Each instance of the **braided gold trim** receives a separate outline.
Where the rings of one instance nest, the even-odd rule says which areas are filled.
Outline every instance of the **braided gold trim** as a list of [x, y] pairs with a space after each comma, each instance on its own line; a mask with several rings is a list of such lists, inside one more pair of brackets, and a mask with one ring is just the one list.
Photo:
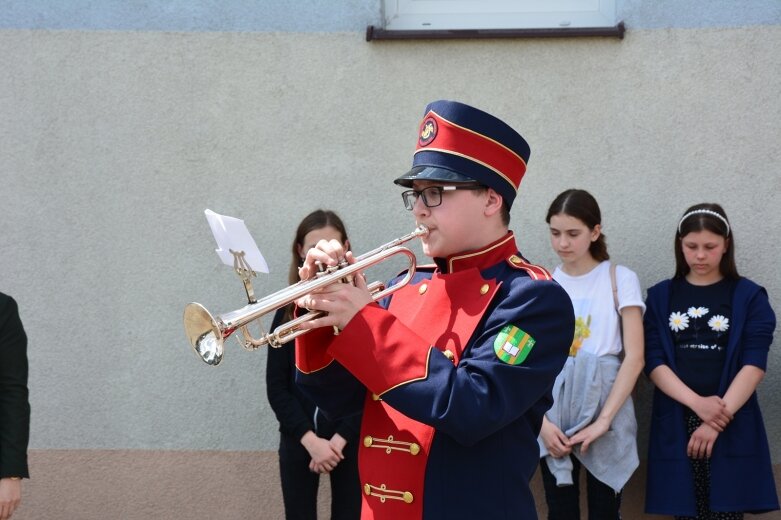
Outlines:
[[363, 441], [365, 447], [370, 448], [376, 448], [385, 449], [386, 454], [391, 454], [393, 450], [407, 452], [414, 456], [420, 452], [420, 445], [414, 442], [396, 441], [391, 434], [387, 439], [375, 438], [371, 436], [366, 436]]
[[391, 490], [387, 489], [385, 484], [381, 484], [379, 487], [366, 483], [364, 486], [364, 493], [368, 496], [373, 496], [379, 498], [381, 503], [385, 503], [386, 500], [400, 500], [407, 504], [413, 503], [414, 497], [410, 491]]

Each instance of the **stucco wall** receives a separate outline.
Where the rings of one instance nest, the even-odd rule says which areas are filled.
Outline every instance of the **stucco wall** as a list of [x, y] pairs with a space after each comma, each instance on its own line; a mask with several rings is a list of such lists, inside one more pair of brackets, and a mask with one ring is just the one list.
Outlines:
[[[202, 211], [206, 208], [244, 218], [273, 269], [257, 283], [260, 294], [283, 287], [288, 258], [287, 248], [298, 219], [315, 206], [332, 207], [344, 215], [358, 252], [407, 232], [413, 225], [391, 180], [408, 166], [419, 116], [427, 100], [456, 98], [501, 115], [528, 138], [533, 152], [511, 222], [526, 255], [547, 267], [554, 264], [543, 219], [546, 206], [560, 190], [573, 186], [589, 188], [602, 203], [608, 241], [615, 258], [637, 270], [645, 287], [670, 274], [673, 261], [671, 246], [676, 221], [686, 205], [703, 200], [721, 201], [734, 223], [739, 269], [768, 287], [776, 307], [781, 289], [774, 268], [780, 245], [771, 238], [780, 221], [773, 203], [780, 183], [774, 158], [779, 152], [778, 47], [781, 29], [631, 32], [625, 40], [583, 40], [368, 44], [355, 35], [220, 34], [0, 31], [3, 67], [0, 174], [6, 195], [2, 249], [3, 290], [17, 296], [30, 336], [34, 447], [71, 448], [253, 449], [270, 446], [276, 429], [263, 395], [264, 353], [244, 353], [231, 341], [224, 365], [214, 369], [198, 363], [182, 335], [181, 311], [193, 299], [220, 313], [242, 306], [242, 287], [235, 275], [219, 263]], [[772, 354], [769, 375], [761, 390], [769, 428], [778, 432], [778, 404], [766, 398], [776, 390], [778, 358]]]
[[[334, 208], [346, 219], [355, 249], [361, 252], [409, 231], [413, 225], [391, 180], [409, 165], [419, 118], [427, 101], [440, 98], [459, 99], [501, 116], [529, 140], [533, 155], [511, 218], [524, 254], [545, 266], [555, 265], [543, 219], [547, 205], [559, 191], [574, 186], [590, 189], [602, 204], [606, 235], [614, 258], [637, 271], [645, 288], [672, 273], [672, 237], [678, 217], [689, 203], [721, 201], [733, 222], [739, 270], [767, 287], [776, 310], [781, 309], [781, 284], [775, 268], [781, 219], [777, 210], [781, 119], [781, 28], [772, 25], [737, 28], [630, 30], [624, 40], [592, 39], [366, 43], [361, 32], [326, 33], [128, 32], [12, 29], [0, 31], [0, 182], [4, 200], [0, 241], [0, 290], [17, 298], [30, 340], [33, 450], [274, 450], [277, 424], [266, 402], [263, 381], [265, 352], [245, 353], [231, 340], [223, 366], [211, 369], [197, 360], [184, 339], [180, 316], [185, 303], [195, 300], [220, 313], [243, 305], [243, 292], [238, 278], [218, 261], [203, 212], [205, 208], [244, 218], [273, 270], [255, 284], [261, 294], [284, 287], [289, 241], [299, 218], [316, 207]], [[781, 437], [780, 371], [776, 339], [760, 394], [775, 463]], [[647, 404], [640, 395], [641, 433], [647, 425]]]

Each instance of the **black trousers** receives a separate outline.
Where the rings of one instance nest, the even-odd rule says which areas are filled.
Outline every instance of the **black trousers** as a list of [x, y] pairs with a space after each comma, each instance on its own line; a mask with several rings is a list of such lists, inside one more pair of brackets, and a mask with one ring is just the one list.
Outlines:
[[[546, 500], [549, 509], [548, 520], [577, 520], [581, 519], [580, 512], [579, 473], [582, 465], [576, 457], [571, 456], [573, 467], [572, 476], [574, 484], [570, 486], [558, 487], [555, 478], [549, 469], [545, 459], [540, 459], [540, 465]], [[617, 493], [609, 486], [598, 480], [586, 470], [588, 520], [620, 520], [621, 492]]]
[[[283, 434], [280, 439], [279, 454], [279, 464], [286, 520], [317, 520], [317, 498], [320, 475], [309, 471], [310, 456], [299, 440]], [[357, 442], [346, 445], [344, 452], [345, 458], [329, 473], [331, 488], [331, 520], [356, 520], [360, 518], [361, 492], [357, 463]]]

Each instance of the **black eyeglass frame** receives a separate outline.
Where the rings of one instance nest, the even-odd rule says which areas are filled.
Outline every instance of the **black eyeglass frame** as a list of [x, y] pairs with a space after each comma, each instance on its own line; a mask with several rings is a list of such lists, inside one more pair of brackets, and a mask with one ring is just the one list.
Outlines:
[[[412, 211], [415, 203], [419, 197], [422, 197], [424, 205], [428, 208], [436, 207], [442, 205], [442, 192], [448, 191], [465, 190], [477, 190], [486, 189], [485, 186], [478, 184], [470, 184], [468, 185], [429, 186], [420, 190], [415, 190], [413, 189], [402, 192], [401, 195], [407, 210]], [[429, 190], [433, 190], [437, 191], [438, 201], [436, 204], [430, 204], [425, 192]]]

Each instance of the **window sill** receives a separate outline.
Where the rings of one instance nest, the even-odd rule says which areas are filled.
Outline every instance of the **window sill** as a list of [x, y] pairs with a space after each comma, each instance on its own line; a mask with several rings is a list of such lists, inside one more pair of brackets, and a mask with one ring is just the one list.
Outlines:
[[625, 26], [623, 21], [612, 27], [553, 28], [539, 29], [505, 29], [447, 30], [387, 30], [370, 25], [366, 31], [366, 41], [381, 40], [430, 40], [453, 39], [486, 39], [509, 38], [550, 38], [573, 37], [612, 37], [623, 39], [625, 31]]

